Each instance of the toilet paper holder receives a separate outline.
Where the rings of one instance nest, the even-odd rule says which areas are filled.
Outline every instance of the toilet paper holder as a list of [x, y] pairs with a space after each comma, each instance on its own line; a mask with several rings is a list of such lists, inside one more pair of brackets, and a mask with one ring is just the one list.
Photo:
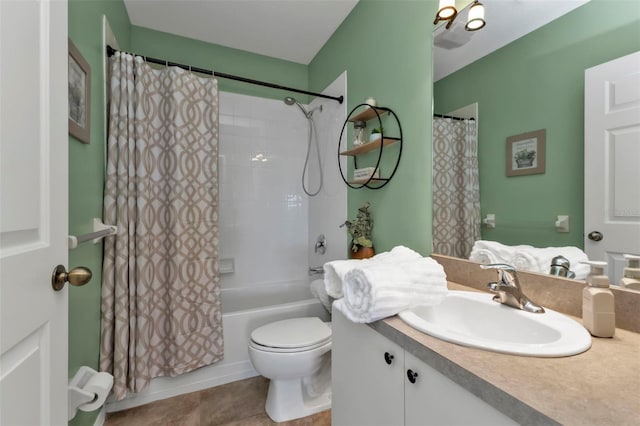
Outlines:
[[107, 373], [101, 372], [100, 373], [87, 366], [81, 366], [68, 385], [68, 420], [74, 419], [78, 409], [85, 411], [93, 411], [101, 407], [104, 403], [113, 385], [113, 376]]

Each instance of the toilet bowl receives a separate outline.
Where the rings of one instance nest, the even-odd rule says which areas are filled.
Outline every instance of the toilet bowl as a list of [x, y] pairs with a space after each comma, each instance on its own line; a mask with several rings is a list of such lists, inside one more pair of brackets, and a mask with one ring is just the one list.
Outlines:
[[255, 329], [251, 334], [251, 340], [249, 344], [249, 357], [256, 371], [270, 380], [265, 409], [269, 417], [276, 422], [280, 422], [304, 417], [331, 408], [331, 326], [316, 317], [305, 317], [277, 321]]

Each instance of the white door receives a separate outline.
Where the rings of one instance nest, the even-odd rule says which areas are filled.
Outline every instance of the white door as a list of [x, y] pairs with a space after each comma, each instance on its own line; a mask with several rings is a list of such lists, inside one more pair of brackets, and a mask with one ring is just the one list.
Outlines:
[[0, 425], [67, 425], [67, 290], [54, 292], [51, 285], [52, 270], [57, 264], [67, 265], [67, 182], [68, 178], [67, 89], [67, 0], [0, 0]]
[[626, 253], [640, 255], [640, 51], [586, 70], [585, 75], [585, 249], [590, 259], [607, 261], [609, 265], [609, 278], [612, 283], [618, 284], [622, 276], [624, 261], [622, 255]]

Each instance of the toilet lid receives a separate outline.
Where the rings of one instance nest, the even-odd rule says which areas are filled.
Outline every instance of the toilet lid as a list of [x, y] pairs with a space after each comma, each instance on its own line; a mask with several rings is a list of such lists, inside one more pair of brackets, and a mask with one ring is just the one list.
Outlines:
[[260, 345], [269, 347], [280, 348], [300, 348], [319, 344], [331, 338], [331, 328], [328, 326], [317, 317], [305, 317], [278, 321], [265, 325], [254, 330], [251, 334], [251, 339]]

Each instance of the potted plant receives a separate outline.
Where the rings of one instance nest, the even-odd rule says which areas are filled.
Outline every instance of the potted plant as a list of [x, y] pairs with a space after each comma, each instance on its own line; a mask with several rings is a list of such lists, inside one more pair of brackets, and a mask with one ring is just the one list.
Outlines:
[[350, 257], [352, 258], [359, 259], [371, 257], [375, 254], [371, 237], [371, 234], [373, 226], [373, 220], [369, 211], [370, 203], [366, 201], [358, 210], [355, 221], [346, 220], [340, 227], [346, 227], [351, 237], [351, 246]]
[[536, 156], [536, 150], [531, 150], [523, 149], [518, 151], [514, 156], [518, 168], [527, 167], [531, 167]]
[[383, 129], [382, 125], [381, 127], [377, 127], [373, 129], [372, 129], [370, 137], [369, 142], [372, 142], [382, 137]]

